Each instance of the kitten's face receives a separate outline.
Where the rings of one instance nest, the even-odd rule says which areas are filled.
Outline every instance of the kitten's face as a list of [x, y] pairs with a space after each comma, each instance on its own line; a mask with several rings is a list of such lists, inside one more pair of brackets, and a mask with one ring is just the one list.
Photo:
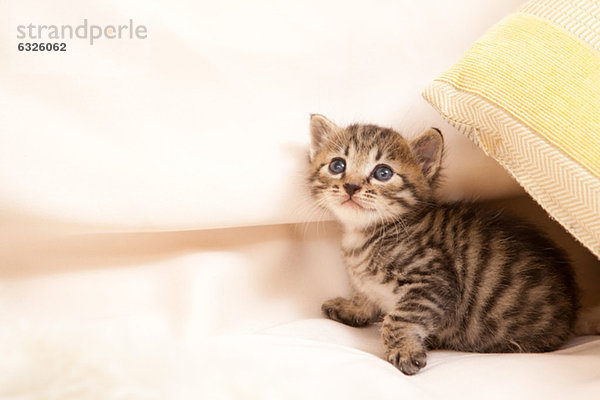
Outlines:
[[311, 164], [309, 181], [312, 193], [318, 204], [330, 210], [345, 226], [364, 227], [378, 223], [399, 219], [408, 214], [415, 211], [431, 198], [434, 184], [440, 168], [442, 149], [442, 137], [438, 130], [430, 129], [409, 142], [393, 130], [370, 125], [352, 125], [343, 129], [336, 126], [321, 115], [312, 115], [311, 120]]

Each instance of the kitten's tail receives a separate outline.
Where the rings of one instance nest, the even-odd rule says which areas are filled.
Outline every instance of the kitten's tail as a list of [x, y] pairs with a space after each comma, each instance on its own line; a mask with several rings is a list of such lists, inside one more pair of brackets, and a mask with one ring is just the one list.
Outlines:
[[574, 329], [574, 333], [579, 336], [580, 335], [596, 335], [600, 334], [600, 305], [597, 305], [593, 307], [587, 307], [580, 309], [577, 318]]

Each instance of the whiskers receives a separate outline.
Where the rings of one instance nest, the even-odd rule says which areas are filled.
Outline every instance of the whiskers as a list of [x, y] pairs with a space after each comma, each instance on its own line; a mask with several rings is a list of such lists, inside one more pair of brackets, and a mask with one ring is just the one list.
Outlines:
[[[400, 240], [399, 236], [403, 231], [406, 236], [406, 238], [410, 238], [412, 234], [408, 229], [406, 224], [401, 215], [398, 214], [397, 211], [392, 209], [389, 205], [384, 203], [384, 210], [389, 214], [394, 216], [388, 219], [388, 224], [392, 223], [394, 229], [394, 233], [396, 237], [396, 241]], [[398, 227], [401, 226], [402, 230]]]
[[300, 234], [302, 238], [306, 237], [309, 228], [315, 224], [316, 226], [317, 236], [319, 233], [319, 229], [323, 223], [332, 220], [326, 207], [326, 200], [322, 198], [311, 198], [306, 198], [306, 201], [302, 202], [302, 205], [292, 212], [296, 215], [296, 222], [294, 225], [294, 234]]

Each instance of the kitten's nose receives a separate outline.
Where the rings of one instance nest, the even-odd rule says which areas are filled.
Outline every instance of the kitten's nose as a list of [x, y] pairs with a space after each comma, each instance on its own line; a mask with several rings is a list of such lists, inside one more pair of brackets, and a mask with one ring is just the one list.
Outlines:
[[353, 194], [361, 189], [361, 186], [355, 184], [349, 183], [345, 183], [343, 186], [345, 190], [348, 194], [350, 196], [354, 195]]

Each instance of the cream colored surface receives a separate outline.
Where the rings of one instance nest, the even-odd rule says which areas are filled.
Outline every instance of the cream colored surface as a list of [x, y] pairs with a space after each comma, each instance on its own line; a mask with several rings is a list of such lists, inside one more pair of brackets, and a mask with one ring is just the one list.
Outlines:
[[[399, 394], [431, 399], [530, 398], [561, 399], [575, 392], [579, 399], [594, 399], [600, 389], [600, 338], [590, 337], [573, 340], [564, 351], [538, 355], [485, 355], [432, 351], [428, 366], [416, 377], [406, 377], [381, 358], [382, 350], [377, 327], [355, 329], [321, 318], [320, 305], [326, 298], [349, 294], [348, 282], [339, 254], [339, 231], [333, 222], [180, 232], [87, 234], [66, 225], [48, 232], [46, 224], [33, 226], [32, 221], [8, 220], [0, 238], [3, 263], [0, 301], [0, 396], [3, 400], [58, 399], [262, 399], [266, 398], [329, 399], [397, 398]], [[579, 245], [530, 200], [523, 197], [492, 206], [509, 206], [525, 217], [537, 222], [573, 255], [587, 305], [599, 302], [600, 280], [598, 260]]]

